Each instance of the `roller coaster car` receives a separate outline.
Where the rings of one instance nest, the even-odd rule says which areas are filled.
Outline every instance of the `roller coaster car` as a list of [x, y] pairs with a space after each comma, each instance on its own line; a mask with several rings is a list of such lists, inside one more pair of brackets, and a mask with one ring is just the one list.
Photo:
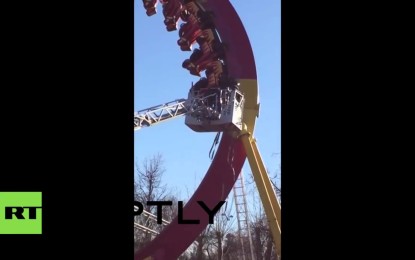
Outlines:
[[208, 88], [205, 92], [203, 97], [196, 95], [194, 90], [189, 91], [189, 95], [187, 101], [186, 100], [189, 113], [186, 114], [185, 123], [188, 127], [197, 132], [210, 132], [233, 131], [238, 131], [242, 130], [242, 120], [244, 100], [243, 94], [238, 89], [230, 89]]
[[157, 3], [158, 3], [157, 0], [141, 0], [143, 1], [143, 5], [146, 10], [146, 12], [147, 16], [151, 16], [157, 13], [156, 9]]
[[180, 17], [183, 10], [183, 6], [179, 0], [170, 0], [166, 1], [163, 1], [163, 14], [165, 18], [164, 23], [166, 26], [167, 31], [173, 31], [177, 30], [177, 23]]
[[202, 51], [200, 49], [196, 48], [193, 52], [189, 59], [187, 59], [182, 63], [182, 67], [186, 69], [188, 69], [191, 74], [196, 76], [200, 76], [200, 71], [202, 71], [198, 69], [196, 65], [197, 62], [203, 55]]
[[[215, 29], [215, 28], [212, 16], [209, 12], [205, 12], [201, 10], [196, 11], [198, 12], [193, 13], [184, 7], [183, 11], [181, 13], [180, 17], [184, 22], [188, 22], [190, 17], [193, 16], [194, 19], [196, 19], [199, 26], [202, 30], [209, 29]], [[195, 8], [191, 8], [190, 10], [196, 10]]]
[[188, 22], [188, 19], [190, 15], [190, 12], [184, 8], [183, 8], [181, 13], [180, 16], [181, 20], [184, 22]]
[[200, 76], [200, 72], [206, 69], [207, 65], [211, 63], [224, 58], [224, 53], [223, 49], [222, 44], [215, 41], [211, 43], [205, 42], [201, 42], [200, 45], [202, 50], [198, 49], [195, 49], [189, 59], [187, 59], [182, 63], [182, 67], [189, 70], [192, 75]]
[[220, 60], [216, 60], [216, 61], [209, 63], [206, 67], [206, 74], [208, 81], [208, 87], [220, 87], [220, 81], [223, 75], [224, 70], [222, 62]]
[[203, 29], [201, 35], [196, 39], [197, 43], [201, 46], [202, 43], [206, 42], [210, 43], [216, 40], [215, 33], [213, 30], [214, 29]]
[[193, 15], [190, 15], [187, 23], [185, 23], [181, 24], [179, 31], [179, 35], [180, 39], [177, 42], [183, 51], [191, 51], [192, 49], [191, 47], [198, 37], [201, 36], [202, 32], [196, 19]]
[[200, 9], [198, 5], [193, 1], [186, 1], [186, 0], [183, 2], [186, 9], [187, 10], [191, 13], [191, 14], [196, 15], [199, 13]]

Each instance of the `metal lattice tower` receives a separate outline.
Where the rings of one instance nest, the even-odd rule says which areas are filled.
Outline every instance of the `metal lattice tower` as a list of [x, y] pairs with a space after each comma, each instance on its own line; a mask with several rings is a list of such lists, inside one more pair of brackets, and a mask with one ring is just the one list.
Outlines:
[[[137, 216], [134, 222], [135, 228], [136, 228], [146, 233], [150, 233], [153, 239], [154, 235], [158, 235], [162, 228], [163, 228], [169, 224], [169, 222], [163, 219], [162, 220], [162, 224], [158, 225], [156, 225], [157, 229], [151, 227], [154, 227], [154, 224], [157, 220], [157, 216], [145, 210], [143, 210], [142, 214], [145, 219], [146, 220], [142, 219], [142, 221], [138, 221]], [[138, 210], [139, 209], [135, 206], [134, 205], [134, 210]]]
[[[164, 228], [171, 223], [169, 222], [164, 219], [162, 219], [162, 223], [160, 224], [155, 224], [157, 220], [157, 216], [143, 209], [142, 216], [136, 216], [134, 223], [135, 228], [145, 233], [151, 234], [150, 235], [150, 240], [154, 239], [157, 235], [159, 235], [163, 228]], [[191, 251], [192, 247], [197, 248], [199, 243], [195, 240], [190, 247], [184, 252], [185, 255], [186, 251], [192, 252]], [[145, 220], [139, 221], [138, 217], [145, 218]], [[134, 206], [134, 210], [138, 210], [138, 207]]]
[[235, 204], [236, 208], [238, 227], [238, 232], [239, 238], [241, 245], [242, 250], [240, 251], [242, 260], [246, 260], [245, 256], [244, 237], [248, 237], [249, 246], [250, 250], [251, 260], [255, 260], [251, 232], [249, 222], [249, 217], [247, 204], [246, 199], [245, 187], [243, 173], [242, 170], [233, 188]]

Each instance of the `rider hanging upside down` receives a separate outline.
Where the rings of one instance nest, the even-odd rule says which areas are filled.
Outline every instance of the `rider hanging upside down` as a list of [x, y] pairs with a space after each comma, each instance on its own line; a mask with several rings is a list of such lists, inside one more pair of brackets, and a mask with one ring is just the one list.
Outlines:
[[177, 24], [180, 17], [184, 9], [184, 8], [181, 3], [180, 0], [165, 0], [161, 1], [163, 5], [163, 14], [165, 18], [164, 23], [166, 26], [167, 31], [172, 31], [177, 30]]
[[201, 30], [205, 30], [210, 29], [214, 30], [214, 25], [213, 20], [210, 14], [199, 9], [199, 7], [193, 2], [189, 0], [187, 4], [185, 0], [185, 9], [181, 13], [181, 19], [187, 23], [182, 24], [178, 34], [180, 38], [177, 43], [181, 48], [181, 50], [186, 51], [191, 51], [191, 46], [197, 39], [201, 34]]
[[143, 1], [143, 5], [146, 10], [146, 14], [149, 16], [151, 16], [155, 14], [156, 14], [156, 7], [158, 2], [156, 1], [158, 0], [141, 0]]
[[183, 51], [191, 51], [191, 46], [201, 34], [202, 32], [199, 25], [197, 18], [192, 14], [190, 14], [188, 18], [188, 22], [186, 23], [181, 24], [179, 31], [179, 35], [180, 39], [177, 42]]
[[199, 37], [198, 41], [200, 45], [200, 49], [195, 49], [191, 56], [183, 62], [182, 67], [188, 69], [191, 74], [196, 76], [200, 76], [200, 72], [206, 69], [206, 67], [209, 63], [214, 61], [220, 58], [220, 59], [224, 59], [224, 53], [223, 49], [222, 44], [215, 40], [209, 41], [208, 38], [202, 39], [204, 38]]
[[197, 15], [200, 9], [198, 5], [192, 0], [184, 0], [183, 3], [186, 9], [187, 10], [192, 14]]

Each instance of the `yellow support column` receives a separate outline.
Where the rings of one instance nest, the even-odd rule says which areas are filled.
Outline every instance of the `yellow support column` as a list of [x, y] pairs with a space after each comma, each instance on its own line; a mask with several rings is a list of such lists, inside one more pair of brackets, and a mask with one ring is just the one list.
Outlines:
[[259, 115], [258, 91], [257, 80], [255, 79], [237, 79], [240, 84], [240, 89], [244, 94], [245, 99], [243, 115], [243, 121], [244, 125], [242, 131], [234, 135], [242, 140], [253, 175], [261, 198], [273, 237], [276, 251], [278, 256], [281, 257], [281, 208], [267, 173], [263, 162], [256, 145], [255, 139], [253, 139], [254, 128], [256, 119]]
[[281, 207], [274, 190], [257, 147], [255, 141], [248, 132], [244, 132], [240, 137], [243, 143], [247, 156], [249, 163], [251, 167], [256, 185], [259, 192], [262, 203], [264, 207], [265, 211], [274, 241], [275, 245], [275, 249], [279, 257], [281, 257]]

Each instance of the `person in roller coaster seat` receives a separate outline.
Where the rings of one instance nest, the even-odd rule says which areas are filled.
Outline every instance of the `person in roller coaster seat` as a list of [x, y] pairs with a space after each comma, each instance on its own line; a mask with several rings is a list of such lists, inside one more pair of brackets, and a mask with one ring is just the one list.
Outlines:
[[200, 9], [199, 7], [194, 1], [190, 0], [191, 1], [187, 0], [184, 0], [183, 3], [186, 9], [187, 10], [192, 14], [197, 15]]
[[212, 16], [209, 12], [204, 12], [192, 1], [185, 1], [184, 6], [184, 10], [182, 11], [180, 16], [182, 20], [187, 23], [182, 24], [179, 31], [179, 36], [180, 38], [177, 42], [183, 51], [191, 51], [191, 45], [196, 41], [198, 37], [202, 35], [202, 30], [206, 30], [209, 29], [214, 30], [215, 28]]
[[191, 51], [191, 46], [202, 33], [198, 21], [194, 16], [193, 14], [190, 14], [187, 23], [184, 23], [180, 25], [179, 33], [179, 37], [180, 37], [177, 43], [183, 51]]
[[165, 18], [164, 23], [166, 26], [167, 31], [172, 31], [177, 30], [177, 24], [182, 12], [184, 8], [181, 3], [180, 0], [164, 0], [163, 2], [162, 0], [163, 8], [163, 14]]
[[183, 8], [182, 13], [181, 11], [180, 17], [183, 22], [188, 22], [188, 19], [190, 15], [190, 13], [187, 9]]
[[202, 70], [199, 70], [196, 64], [199, 59], [203, 56], [203, 52], [200, 49], [196, 48], [193, 52], [190, 57], [190, 59], [186, 59], [182, 64], [182, 67], [189, 70], [190, 74], [197, 76], [200, 76], [200, 71]]
[[141, 0], [143, 1], [143, 5], [146, 10], [146, 12], [147, 16], [151, 16], [157, 13], [156, 9], [157, 3], [158, 3], [157, 0]]
[[206, 74], [208, 81], [208, 88], [220, 88], [220, 78], [222, 77], [223, 73], [223, 64], [221, 60], [217, 60], [210, 62], [206, 67]]
[[211, 42], [205, 41], [201, 42], [201, 49], [195, 49], [189, 59], [187, 59], [182, 63], [182, 67], [189, 70], [190, 74], [197, 76], [200, 76], [200, 72], [206, 69], [208, 65], [218, 59], [224, 59], [224, 53], [222, 45], [214, 40]]
[[191, 0], [190, 1], [186, 0], [184, 0], [183, 5], [184, 3], [184, 7], [188, 11], [183, 13], [184, 17], [183, 21], [188, 21], [186, 20], [188, 16], [188, 15], [193, 14], [197, 19], [202, 29], [207, 29], [209, 28], [214, 29], [213, 14], [211, 11], [204, 11], [200, 8], [198, 4]]

